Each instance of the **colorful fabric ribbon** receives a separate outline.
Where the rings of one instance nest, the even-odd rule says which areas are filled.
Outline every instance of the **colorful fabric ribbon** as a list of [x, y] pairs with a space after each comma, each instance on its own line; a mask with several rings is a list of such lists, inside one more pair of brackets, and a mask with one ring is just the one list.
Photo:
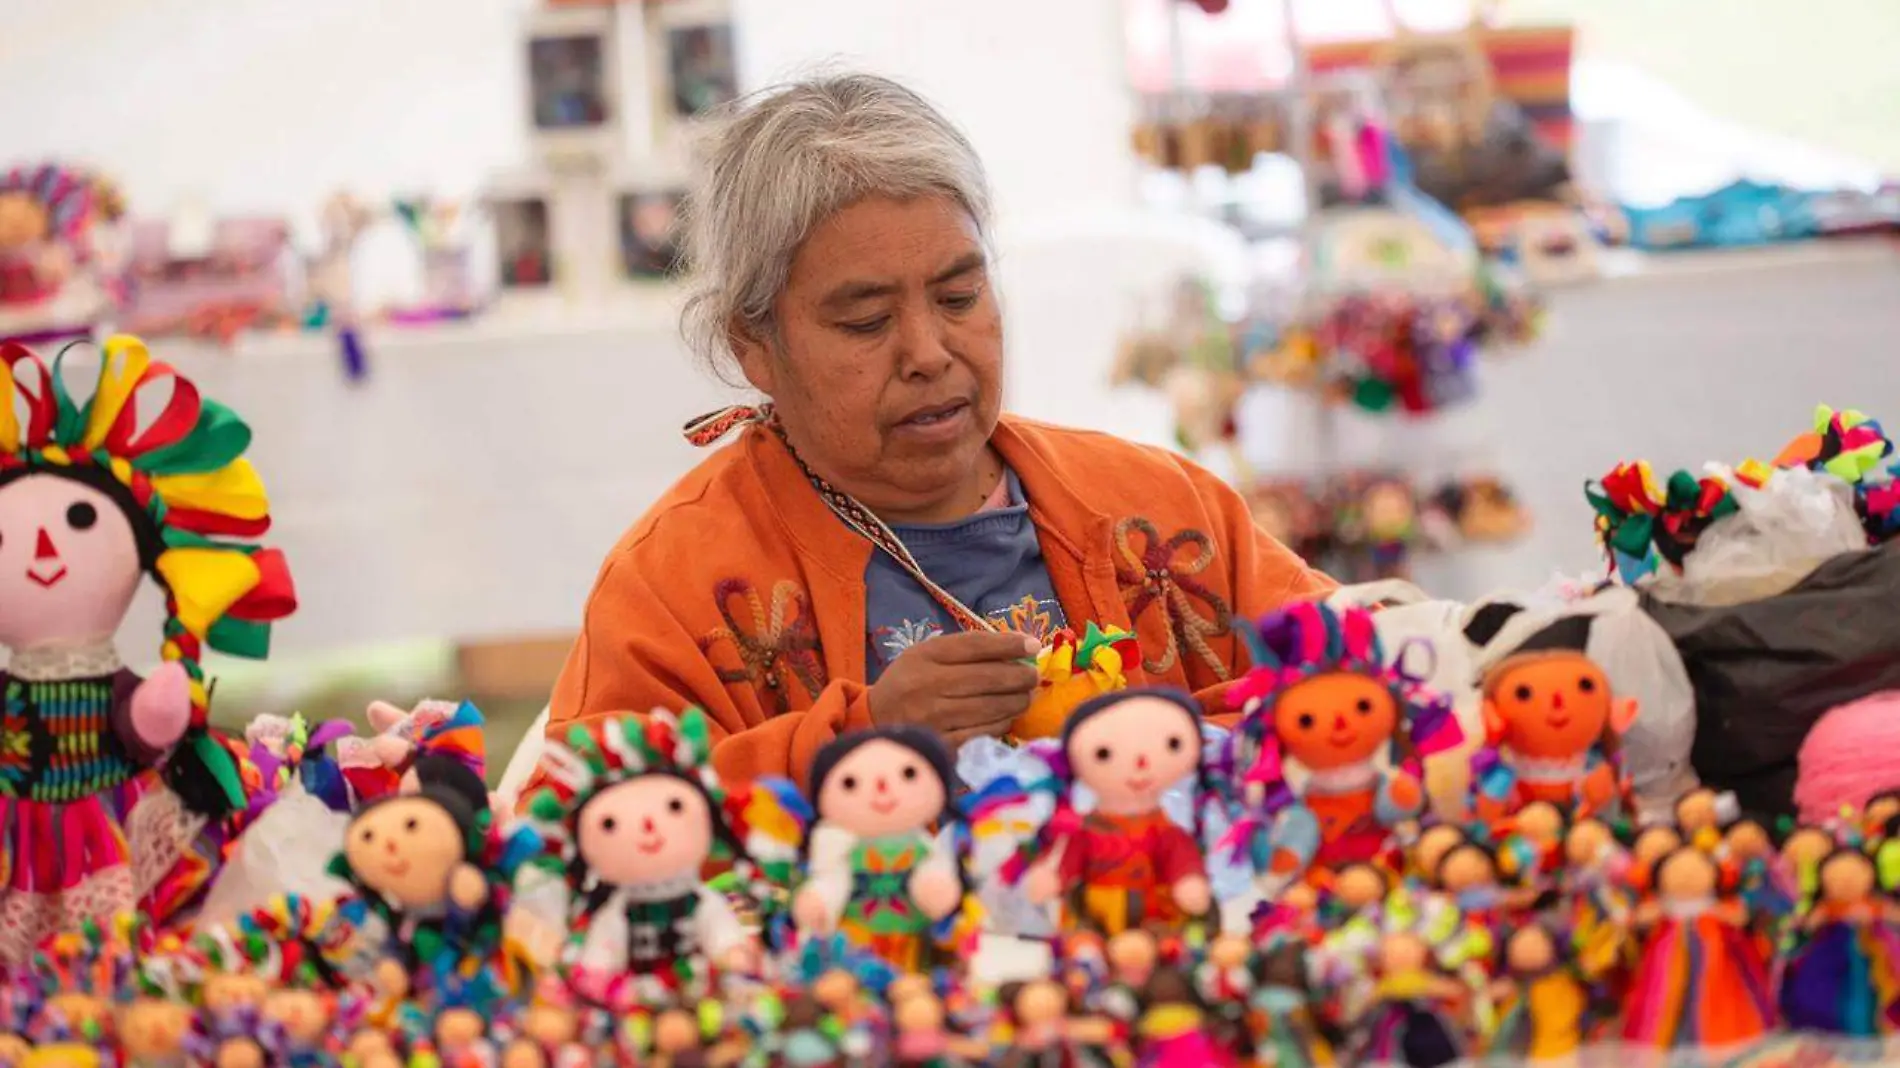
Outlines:
[[1726, 482], [1712, 475], [1699, 478], [1687, 471], [1678, 471], [1660, 488], [1647, 461], [1620, 464], [1599, 481], [1586, 483], [1585, 494], [1596, 513], [1597, 531], [1614, 568], [1630, 584], [1654, 571], [1660, 559], [1678, 570], [1705, 530], [1716, 521], [1739, 510]]

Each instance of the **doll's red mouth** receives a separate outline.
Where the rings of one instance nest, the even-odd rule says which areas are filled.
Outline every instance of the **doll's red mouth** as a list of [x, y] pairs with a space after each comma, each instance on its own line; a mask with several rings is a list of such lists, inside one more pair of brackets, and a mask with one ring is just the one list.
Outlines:
[[51, 588], [67, 577], [68, 569], [63, 565], [59, 565], [51, 574], [43, 574], [36, 569], [28, 569], [27, 574], [28, 578], [43, 588]]
[[384, 868], [387, 874], [400, 878], [409, 873], [411, 866], [407, 860], [393, 859], [384, 864]]
[[637, 850], [644, 854], [657, 854], [665, 847], [666, 841], [663, 836], [657, 836], [653, 838], [638, 840], [635, 844]]
[[1154, 784], [1153, 777], [1139, 776], [1126, 780], [1126, 786], [1133, 792], [1144, 792], [1152, 788]]
[[1566, 728], [1571, 721], [1570, 716], [1559, 714], [1553, 714], [1546, 717], [1546, 722], [1549, 727], [1556, 731], [1560, 731]]
[[899, 803], [896, 798], [882, 798], [871, 800], [868, 804], [873, 811], [881, 815], [887, 815], [896, 810]]
[[1329, 736], [1329, 743], [1336, 748], [1344, 749], [1352, 747], [1357, 741], [1357, 735], [1353, 733], [1341, 734], [1335, 733]]

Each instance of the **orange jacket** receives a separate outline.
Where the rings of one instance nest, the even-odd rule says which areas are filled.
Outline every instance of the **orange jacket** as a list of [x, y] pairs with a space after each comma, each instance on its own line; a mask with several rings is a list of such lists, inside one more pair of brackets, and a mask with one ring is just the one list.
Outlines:
[[[630, 711], [701, 706], [715, 726], [715, 768], [730, 782], [772, 773], [803, 778], [815, 751], [839, 732], [867, 726], [865, 570], [873, 547], [831, 514], [776, 436], [756, 426], [684, 477], [627, 533], [605, 562], [585, 608], [583, 628], [554, 689], [549, 733], [558, 739], [575, 721]], [[1132, 629], [1139, 637], [1144, 663], [1128, 672], [1131, 684], [1166, 683], [1194, 690], [1210, 714], [1226, 711], [1219, 690], [1247, 666], [1233, 616], [1257, 617], [1290, 600], [1323, 595], [1335, 585], [1256, 527], [1239, 493], [1182, 457], [1101, 434], [1004, 417], [991, 442], [1020, 480], [1058, 599], [1074, 627], [1090, 621]]]

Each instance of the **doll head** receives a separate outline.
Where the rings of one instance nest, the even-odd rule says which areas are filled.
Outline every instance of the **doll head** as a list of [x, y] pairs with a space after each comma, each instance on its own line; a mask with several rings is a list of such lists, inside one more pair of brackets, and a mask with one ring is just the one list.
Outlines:
[[1381, 940], [1378, 950], [1378, 971], [1387, 976], [1431, 970], [1435, 962], [1431, 946], [1423, 937], [1411, 932], [1396, 932], [1386, 934]]
[[1487, 846], [1468, 841], [1456, 845], [1443, 856], [1434, 874], [1434, 880], [1439, 888], [1454, 895], [1497, 886], [1499, 879], [1499, 865], [1495, 855]]
[[1874, 895], [1878, 888], [1877, 870], [1873, 859], [1859, 850], [1841, 846], [1821, 860], [1818, 871], [1819, 899], [1835, 905], [1852, 905], [1866, 901]]
[[200, 993], [200, 1003], [205, 1012], [215, 1015], [234, 1013], [262, 1008], [272, 986], [263, 976], [245, 971], [225, 972], [214, 972], [205, 976]]
[[1549, 970], [1558, 960], [1558, 947], [1556, 939], [1548, 928], [1539, 923], [1532, 923], [1514, 930], [1507, 940], [1504, 952], [1506, 966], [1510, 972], [1522, 976], [1534, 975]]
[[1208, 948], [1207, 955], [1209, 963], [1221, 970], [1240, 968], [1246, 965], [1252, 953], [1252, 946], [1247, 938], [1233, 934], [1223, 934], [1215, 938]]
[[32, 168], [22, 168], [0, 176], [0, 252], [20, 251], [44, 241], [55, 239], [73, 245], [80, 243], [96, 214], [98, 183], [87, 176], [65, 168], [45, 165]]
[[1303, 602], [1278, 612], [1245, 631], [1254, 668], [1230, 690], [1230, 698], [1244, 710], [1236, 733], [1238, 768], [1247, 784], [1282, 785], [1280, 762], [1284, 753], [1312, 771], [1330, 771], [1367, 763], [1384, 749], [1394, 765], [1417, 775], [1421, 758], [1455, 747], [1462, 739], [1449, 700], [1425, 690], [1419, 682], [1429, 671], [1415, 671], [1406, 663], [1411, 644], [1389, 663], [1369, 611]]
[[950, 814], [955, 776], [952, 760], [935, 732], [914, 727], [884, 727], [840, 736], [819, 750], [812, 763], [810, 774], [811, 794], [817, 819], [866, 838], [879, 838], [926, 830]]
[[1592, 819], [1579, 820], [1564, 836], [1564, 854], [1566, 863], [1574, 869], [1583, 870], [1598, 864], [1615, 845], [1614, 835], [1603, 822]]
[[1113, 936], [1107, 944], [1106, 953], [1111, 971], [1117, 981], [1129, 985], [1141, 985], [1157, 964], [1159, 954], [1158, 947], [1152, 934], [1140, 929], [1130, 929]]
[[472, 811], [487, 811], [490, 806], [490, 795], [482, 778], [466, 764], [452, 757], [425, 752], [416, 758], [400, 779], [399, 792], [405, 794], [419, 794], [429, 788], [458, 795]]
[[940, 1032], [945, 1028], [946, 1018], [943, 1003], [932, 993], [923, 993], [910, 996], [894, 1003], [893, 1020], [897, 1030], [904, 1034], [932, 1034]]
[[1259, 985], [1303, 991], [1308, 990], [1308, 975], [1304, 948], [1298, 942], [1289, 940], [1281, 942], [1256, 958], [1255, 979]]
[[664, 884], [699, 875], [714, 850], [716, 820], [705, 792], [695, 783], [679, 775], [655, 772], [622, 781], [590, 795], [575, 817], [578, 857], [595, 879], [610, 886], [635, 886]]
[[1813, 869], [1837, 847], [1834, 838], [1828, 831], [1813, 827], [1800, 827], [1791, 833], [1783, 844], [1780, 854], [1783, 865], [1789, 873], [1796, 874]]
[[243, 804], [240, 775], [230, 748], [206, 739], [208, 694], [199, 662], [205, 647], [258, 658], [268, 650], [269, 623], [295, 609], [294, 594], [282, 554], [243, 543], [269, 530], [268, 504], [256, 472], [243, 457], [251, 432], [227, 408], [201, 399], [194, 385], [151, 356], [138, 339], [117, 335], [105, 342], [97, 387], [82, 406], [65, 391], [57, 359], [50, 367], [18, 344], [0, 344], [7, 371], [5, 404], [0, 406], [0, 642], [19, 650], [108, 640], [120, 625], [143, 573], [151, 575], [167, 596], [162, 656], [185, 669], [189, 707], [186, 733], [165, 764], [166, 780], [194, 812], [220, 818]]
[[675, 1008], [663, 1011], [655, 1021], [653, 1040], [655, 1053], [667, 1055], [677, 1055], [697, 1048], [700, 1044], [700, 1030], [695, 1019], [682, 1010]]
[[372, 802], [358, 810], [345, 833], [342, 874], [389, 906], [400, 910], [433, 909], [445, 905], [454, 873], [472, 859], [479, 830], [478, 816], [457, 793], [427, 788], [421, 794], [393, 795]]
[[832, 968], [818, 976], [811, 984], [811, 993], [818, 1005], [833, 1013], [842, 1013], [852, 1008], [861, 993], [862, 986], [853, 974], [840, 968]]
[[1566, 828], [1565, 816], [1557, 806], [1547, 801], [1532, 801], [1522, 807], [1514, 817], [1515, 831], [1543, 851], [1551, 849], [1564, 840]]
[[1493, 744], [1529, 758], [1552, 761], [1578, 759], [1596, 747], [1611, 759], [1619, 753], [1619, 738], [1634, 717], [1634, 704], [1615, 700], [1605, 671], [1586, 655], [1591, 616], [1567, 616], [1532, 636], [1484, 673], [1481, 686], [1488, 737]]
[[1694, 846], [1680, 846], [1660, 859], [1655, 866], [1653, 884], [1657, 893], [1663, 900], [1673, 902], [1690, 902], [1713, 898], [1721, 887], [1721, 872], [1715, 860], [1706, 852]]
[[1639, 870], [1649, 870], [1666, 855], [1682, 847], [1683, 843], [1681, 835], [1672, 827], [1661, 825], [1653, 825], [1640, 831], [1631, 846], [1631, 858]]
[[1346, 909], [1356, 912], [1384, 901], [1392, 888], [1390, 879], [1382, 869], [1370, 863], [1357, 862], [1344, 865], [1335, 875], [1332, 881], [1331, 890], [1334, 900]]
[[1454, 847], [1468, 840], [1466, 833], [1456, 824], [1441, 822], [1423, 830], [1413, 848], [1413, 857], [1416, 870], [1430, 877], [1437, 871], [1441, 860]]
[[1772, 837], [1766, 825], [1759, 817], [1744, 816], [1729, 825], [1723, 836], [1724, 847], [1729, 855], [1743, 862], [1769, 859], [1775, 853]]
[[1024, 1028], [1045, 1028], [1064, 1018], [1068, 1011], [1068, 1001], [1066, 993], [1060, 985], [1050, 980], [1040, 979], [1024, 983], [1016, 993], [1011, 1003], [1017, 1024]]
[[293, 1045], [306, 1046], [316, 1045], [328, 1032], [332, 1021], [331, 1004], [317, 991], [304, 987], [285, 986], [270, 990], [266, 995], [260, 1012], [264, 1021], [282, 1028], [285, 1035]]
[[1114, 815], [1134, 815], [1157, 810], [1164, 792], [1184, 779], [1198, 775], [1201, 766], [1202, 740], [1199, 709], [1191, 697], [1177, 691], [1162, 689], [1138, 689], [1097, 697], [1077, 708], [1063, 727], [1062, 751], [1074, 781], [1088, 787], [1097, 797], [1099, 811]]
[[564, 864], [570, 891], [586, 894], [584, 912], [600, 906], [618, 885], [640, 886], [681, 878], [712, 860], [745, 859], [745, 853], [724, 814], [727, 796], [710, 764], [710, 730], [700, 709], [689, 709], [678, 717], [657, 710], [645, 716], [628, 715], [570, 729], [564, 744], [551, 742], [543, 754], [543, 769], [549, 784], [529, 800], [528, 811], [552, 851]]
[[175, 1057], [181, 1053], [185, 1036], [191, 1032], [193, 1013], [188, 1003], [157, 997], [138, 997], [120, 1010], [117, 1032], [123, 1051], [135, 1061], [155, 1062], [162, 1058]]
[[1867, 828], [1874, 829], [1882, 828], [1896, 817], [1900, 817], [1900, 790], [1888, 790], [1873, 795], [1867, 802], [1863, 809], [1863, 821]]

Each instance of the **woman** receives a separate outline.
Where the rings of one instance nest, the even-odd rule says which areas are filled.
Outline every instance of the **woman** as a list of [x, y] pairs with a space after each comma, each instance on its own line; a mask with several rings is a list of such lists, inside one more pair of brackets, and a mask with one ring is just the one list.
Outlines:
[[719, 734], [714, 763], [727, 778], [805, 773], [816, 750], [840, 732], [879, 725], [924, 724], [954, 743], [1001, 732], [1027, 707], [1037, 675], [1025, 662], [1052, 628], [1096, 622], [1134, 630], [1144, 652], [1129, 681], [1192, 688], [1210, 713], [1227, 712], [1220, 690], [1246, 667], [1231, 620], [1327, 592], [1334, 585], [1253, 526], [1240, 495], [1201, 468], [1166, 452], [1001, 415], [1003, 323], [989, 268], [990, 193], [970, 143], [922, 98], [883, 78], [855, 75], [804, 82], [745, 103], [711, 141], [702, 182], [684, 208], [692, 293], [683, 326], [696, 351], [722, 371], [735, 369], [770, 403], [708, 415], [687, 429], [697, 445], [742, 431], [662, 498], [609, 555], [586, 608], [583, 630], [554, 691], [550, 731], [618, 711], [704, 706]]

